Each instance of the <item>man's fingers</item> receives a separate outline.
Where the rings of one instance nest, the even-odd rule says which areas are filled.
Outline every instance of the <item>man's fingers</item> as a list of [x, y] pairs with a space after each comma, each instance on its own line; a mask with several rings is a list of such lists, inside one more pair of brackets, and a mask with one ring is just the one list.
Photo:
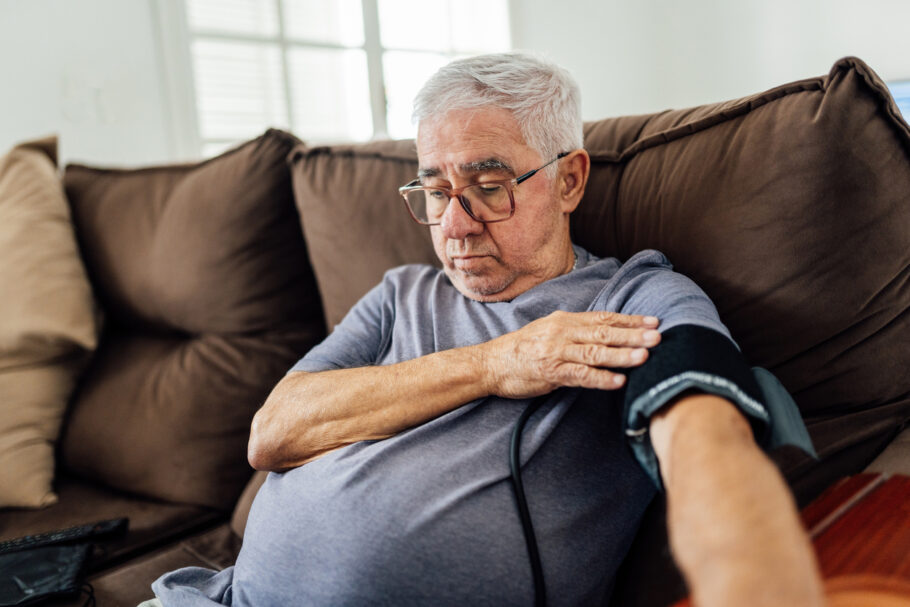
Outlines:
[[606, 345], [617, 347], [654, 347], [660, 342], [660, 333], [654, 329], [632, 328], [626, 328], [602, 324], [596, 325], [589, 325], [577, 326], [567, 331], [566, 337], [574, 343], [583, 344]]
[[622, 314], [614, 312], [595, 311], [591, 312], [572, 313], [556, 312], [544, 321], [551, 323], [550, 329], [556, 331], [577, 343], [592, 343], [631, 347], [652, 347], [660, 343], [660, 334], [656, 329], [660, 321], [654, 317]]
[[660, 320], [653, 316], [631, 315], [605, 311], [579, 312], [578, 316], [588, 324], [598, 325], [602, 324], [628, 328], [657, 328]]
[[597, 367], [632, 367], [640, 365], [648, 359], [648, 350], [644, 348], [619, 348], [596, 344], [576, 344], [567, 347], [564, 352], [565, 360], [568, 362]]
[[616, 373], [606, 370], [579, 364], [567, 363], [562, 369], [564, 377], [561, 378], [561, 385], [572, 387], [581, 387], [590, 389], [609, 390], [613, 390], [621, 388], [625, 383], [625, 376], [621, 374]]

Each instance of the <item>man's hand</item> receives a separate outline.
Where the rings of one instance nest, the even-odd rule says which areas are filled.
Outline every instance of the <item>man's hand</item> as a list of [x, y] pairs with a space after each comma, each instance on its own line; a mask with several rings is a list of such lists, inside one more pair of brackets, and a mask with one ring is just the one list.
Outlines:
[[659, 412], [650, 425], [652, 444], [659, 460], [667, 497], [669, 537], [674, 556], [689, 586], [694, 604], [703, 607], [736, 605], [746, 607], [812, 607], [824, 605], [823, 590], [812, 546], [800, 522], [794, 502], [778, 470], [756, 445], [747, 421], [731, 403], [717, 396], [701, 394], [683, 398]]
[[577, 313], [555, 312], [524, 327], [479, 346], [486, 371], [487, 389], [490, 394], [510, 398], [528, 398], [548, 393], [559, 387], [580, 387], [604, 390], [617, 389], [624, 384], [626, 376], [606, 369], [635, 367], [647, 360], [649, 347], [656, 346], [660, 341], [660, 333], [655, 330], [659, 322], [657, 318], [606, 312], [585, 312]]

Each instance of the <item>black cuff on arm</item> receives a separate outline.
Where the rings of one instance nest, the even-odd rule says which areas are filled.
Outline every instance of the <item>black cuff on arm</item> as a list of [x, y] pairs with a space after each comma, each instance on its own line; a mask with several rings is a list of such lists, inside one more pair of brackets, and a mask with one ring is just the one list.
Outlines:
[[658, 463], [652, 447], [648, 431], [651, 417], [664, 405], [685, 391], [715, 394], [733, 402], [749, 421], [757, 442], [763, 443], [770, 424], [769, 414], [762, 402], [762, 392], [742, 354], [731, 340], [717, 331], [696, 325], [680, 325], [672, 328], [662, 334], [661, 343], [651, 350], [646, 364], [629, 370], [623, 415], [625, 431], [635, 456], [658, 487], [662, 489]]

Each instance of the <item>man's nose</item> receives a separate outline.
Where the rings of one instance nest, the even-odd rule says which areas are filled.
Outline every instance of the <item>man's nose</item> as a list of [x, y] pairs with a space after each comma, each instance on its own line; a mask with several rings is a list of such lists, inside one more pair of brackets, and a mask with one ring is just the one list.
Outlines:
[[482, 233], [484, 228], [484, 224], [474, 219], [466, 212], [457, 196], [452, 196], [446, 209], [442, 216], [440, 223], [442, 234], [449, 239], [461, 240], [469, 235]]

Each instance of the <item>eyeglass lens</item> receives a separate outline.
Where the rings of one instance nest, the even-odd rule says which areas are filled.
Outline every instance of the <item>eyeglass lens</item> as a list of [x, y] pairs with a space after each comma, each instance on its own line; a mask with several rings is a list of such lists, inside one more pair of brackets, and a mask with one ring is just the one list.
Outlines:
[[[469, 215], [477, 221], [486, 222], [501, 220], [509, 217], [511, 213], [511, 200], [506, 186], [499, 184], [478, 184], [467, 187], [463, 190], [459, 198]], [[406, 199], [408, 204], [417, 219], [425, 223], [439, 223], [447, 207], [450, 199], [446, 190], [426, 188], [407, 192]]]

